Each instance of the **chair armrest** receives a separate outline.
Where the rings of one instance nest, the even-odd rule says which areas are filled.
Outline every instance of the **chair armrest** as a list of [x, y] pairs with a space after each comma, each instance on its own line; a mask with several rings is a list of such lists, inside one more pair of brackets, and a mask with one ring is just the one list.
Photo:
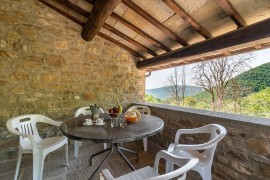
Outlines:
[[205, 133], [201, 131], [204, 127], [198, 127], [200, 128], [188, 129], [179, 129], [176, 133], [175, 139], [175, 143], [179, 143], [180, 136], [183, 134], [190, 134]]
[[[159, 162], [161, 158], [172, 163], [182, 167], [177, 169], [177, 170], [161, 175], [160, 176], [147, 179], [148, 180], [155, 180], [170, 179], [175, 177], [176, 176], [185, 175], [186, 172], [194, 167], [198, 162], [198, 158], [190, 158], [177, 156], [164, 150], [162, 150], [157, 153], [154, 165], [154, 168], [157, 172], [158, 170]], [[188, 159], [188, 162], [183, 166], [182, 166], [183, 161], [187, 161]]]
[[52, 125], [57, 126], [59, 127], [62, 123], [63, 122], [59, 122], [51, 119], [45, 116], [41, 116], [44, 118], [40, 118], [39, 121], [40, 122]]
[[176, 152], [180, 150], [203, 150], [208, 149], [214, 146], [215, 144], [216, 143], [212, 141], [208, 141], [210, 142], [199, 144], [179, 144], [176, 146], [175, 147], [174, 152]]
[[101, 171], [102, 174], [105, 180], [114, 180], [115, 179], [112, 175], [108, 169], [105, 169]]
[[177, 146], [178, 145], [180, 144], [177, 143], [171, 143], [168, 148], [167, 151], [167, 152], [172, 153], [173, 153], [175, 149]]

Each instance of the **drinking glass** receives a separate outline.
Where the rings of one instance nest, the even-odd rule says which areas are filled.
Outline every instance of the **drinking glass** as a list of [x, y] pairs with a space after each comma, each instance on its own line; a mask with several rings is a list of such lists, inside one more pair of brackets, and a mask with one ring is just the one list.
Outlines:
[[111, 127], [117, 127], [118, 125], [118, 117], [111, 117]]

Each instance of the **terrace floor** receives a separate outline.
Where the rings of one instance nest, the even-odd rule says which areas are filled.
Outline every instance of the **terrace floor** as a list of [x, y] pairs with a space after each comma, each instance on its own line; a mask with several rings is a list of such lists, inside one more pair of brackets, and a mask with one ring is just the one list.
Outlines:
[[[103, 159], [107, 153], [97, 156], [93, 160], [93, 165], [89, 167], [89, 159], [90, 155], [99, 151], [103, 149], [103, 144], [95, 144], [91, 142], [83, 142], [80, 150], [78, 159], [74, 159], [74, 147], [72, 142], [69, 147], [69, 167], [64, 166], [64, 147], [58, 150], [49, 154], [45, 160], [43, 175], [43, 179], [50, 180], [84, 180], [88, 179], [99, 163]], [[136, 169], [143, 167], [147, 165], [153, 166], [153, 164], [156, 152], [162, 148], [153, 143], [149, 142], [149, 148], [148, 152], [143, 152], [142, 145], [142, 141], [126, 143], [125, 142], [124, 147], [134, 150], [139, 153], [139, 160], [137, 163], [135, 154], [124, 153]], [[108, 160], [104, 166], [100, 169], [108, 168], [110, 170], [114, 177], [117, 177], [132, 171], [118, 154], [115, 150], [113, 154]], [[18, 179], [23, 180], [32, 180], [32, 155], [24, 154], [22, 160]], [[13, 179], [14, 177], [16, 163], [16, 159], [7, 165], [1, 164], [2, 168], [11, 169], [13, 170], [4, 173], [0, 175], [0, 179]], [[94, 179], [100, 179], [99, 173]]]

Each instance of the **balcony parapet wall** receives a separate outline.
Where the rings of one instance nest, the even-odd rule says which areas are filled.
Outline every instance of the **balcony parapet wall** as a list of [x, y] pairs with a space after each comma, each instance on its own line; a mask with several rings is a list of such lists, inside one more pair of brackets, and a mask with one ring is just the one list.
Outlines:
[[[165, 126], [162, 132], [148, 139], [158, 144], [166, 149], [174, 140], [175, 134], [178, 129], [199, 127], [208, 124], [219, 124], [223, 126], [227, 129], [227, 134], [223, 140], [219, 143], [215, 153], [212, 170], [213, 179], [270, 179], [270, 119], [239, 115], [227, 113], [210, 111], [179, 107], [167, 105], [147, 103], [132, 103], [135, 104], [145, 105], [151, 108], [151, 114], [159, 117], [164, 120]], [[185, 136], [181, 137], [181, 142], [190, 144], [203, 142], [207, 140], [208, 136], [199, 135], [190, 137]]]

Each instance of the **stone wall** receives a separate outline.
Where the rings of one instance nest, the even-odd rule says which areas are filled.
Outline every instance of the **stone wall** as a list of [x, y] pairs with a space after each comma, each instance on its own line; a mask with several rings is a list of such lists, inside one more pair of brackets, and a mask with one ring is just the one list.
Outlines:
[[[162, 146], [166, 149], [174, 140], [175, 134], [178, 129], [193, 128], [215, 123], [224, 126], [227, 130], [227, 134], [223, 140], [219, 143], [215, 153], [212, 170], [213, 179], [231, 180], [235, 179], [242, 180], [270, 179], [270, 119], [236, 115], [232, 114], [215, 112], [188, 108], [181, 108], [173, 106], [147, 103], [139, 103], [148, 106], [151, 110], [151, 114], [159, 117], [164, 120], [165, 127], [160, 133], [148, 139]], [[200, 136], [184, 137], [182, 140], [187, 143], [191, 143], [202, 142], [207, 138], [201, 135]], [[198, 174], [192, 172], [189, 176], [194, 177], [190, 179], [198, 179]]]
[[17, 158], [18, 138], [7, 132], [6, 125], [6, 121], [10, 118], [19, 115], [33, 113], [43, 114], [53, 119], [60, 120], [64, 120], [72, 117], [75, 110], [79, 107], [96, 103], [105, 109], [116, 104], [118, 100], [125, 108], [132, 101], [139, 102], [144, 99], [145, 83], [144, 71], [137, 71], [135, 62], [138, 60], [115, 45], [97, 36], [90, 42], [85, 42], [81, 37], [81, 32], [82, 28], [48, 7], [34, 0], [1, 0], [0, 7], [0, 122], [0, 162], [10, 158]]

